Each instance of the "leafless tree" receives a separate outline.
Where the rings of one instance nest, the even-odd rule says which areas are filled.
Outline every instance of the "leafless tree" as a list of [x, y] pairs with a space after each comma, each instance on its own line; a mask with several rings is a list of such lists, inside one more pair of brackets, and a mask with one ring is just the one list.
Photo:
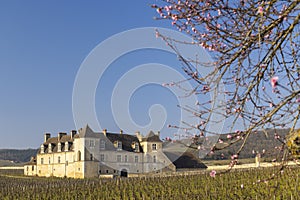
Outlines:
[[[197, 94], [208, 94], [221, 81], [226, 87], [226, 111], [224, 115], [230, 122], [230, 132], [237, 132], [222, 148], [242, 139], [242, 144], [233, 159], [237, 159], [250, 134], [257, 130], [285, 128], [290, 128], [291, 133], [299, 127], [300, 105], [300, 67], [299, 63], [300, 49], [300, 28], [299, 24], [300, 12], [300, 0], [271, 0], [267, 1], [247, 0], [234, 1], [224, 0], [162, 0], [152, 6], [158, 13], [157, 19], [169, 20], [174, 27], [192, 37], [194, 41], [188, 45], [199, 45], [209, 51], [213, 58], [213, 63], [209, 63], [213, 68], [212, 72], [205, 77], [201, 77], [198, 72], [200, 61], [184, 58], [176, 49], [176, 43], [185, 41], [176, 41], [158, 32], [157, 35], [167, 42], [176, 52], [183, 64], [183, 69], [191, 79], [196, 82], [196, 86], [192, 93]], [[201, 119], [201, 123], [196, 125], [189, 125], [185, 128], [199, 129], [199, 133], [206, 133], [206, 124], [210, 121], [208, 113], [215, 112], [207, 106], [212, 102], [199, 103], [199, 110], [195, 111], [189, 108], [184, 108]], [[276, 138], [285, 144], [285, 138]], [[219, 149], [217, 144], [214, 149]]]

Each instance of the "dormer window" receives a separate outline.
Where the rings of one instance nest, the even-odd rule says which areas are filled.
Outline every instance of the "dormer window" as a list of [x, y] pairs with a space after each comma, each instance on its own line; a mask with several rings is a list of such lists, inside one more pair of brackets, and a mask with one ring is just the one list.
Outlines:
[[44, 152], [44, 145], [42, 143], [40, 153], [43, 154]]
[[135, 152], [139, 152], [139, 143], [137, 142], [135, 142], [134, 146], [134, 150]]
[[157, 144], [153, 143], [155, 144], [152, 144], [152, 150], [157, 150]]
[[50, 143], [48, 147], [48, 153], [52, 153], [52, 144]]
[[122, 150], [122, 143], [123, 142], [119, 141], [117, 143], [117, 148], [118, 150]]
[[120, 141], [115, 141], [114, 144], [117, 149], [118, 150], [122, 150], [122, 142]]
[[58, 145], [58, 149], [57, 152], [61, 152], [61, 143], [59, 141]]
[[69, 149], [69, 142], [65, 142], [65, 147], [64, 151], [67, 152]]

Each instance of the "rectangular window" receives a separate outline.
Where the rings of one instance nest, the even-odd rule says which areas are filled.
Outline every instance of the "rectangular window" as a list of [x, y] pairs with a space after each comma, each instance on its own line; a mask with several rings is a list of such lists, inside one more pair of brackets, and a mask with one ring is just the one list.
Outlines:
[[128, 156], [126, 154], [124, 157], [124, 162], [128, 162]]
[[118, 141], [117, 145], [117, 149], [120, 150], [122, 150], [122, 142], [120, 141]]
[[44, 164], [44, 158], [41, 158], [41, 164]]
[[90, 140], [90, 145], [89, 146], [93, 148], [94, 146], [95, 148], [95, 141], [94, 140]]
[[94, 159], [93, 154], [90, 154], [90, 160], [93, 161]]
[[62, 162], [61, 161], [60, 155], [58, 158], [58, 163]]
[[138, 163], [138, 156], [135, 156], [135, 163]]
[[156, 156], [154, 154], [153, 158], [153, 162], [156, 163]]
[[104, 154], [100, 154], [100, 161], [104, 161], [105, 159], [105, 158]]
[[100, 150], [105, 150], [105, 141], [104, 140], [100, 140]]
[[152, 144], [152, 150], [156, 150], [157, 149], [157, 145], [156, 144]]
[[117, 162], [121, 162], [121, 155], [117, 155]]
[[51, 163], [51, 159], [50, 156], [48, 160], [49, 164]]
[[139, 143], [137, 141], [135, 144], [135, 152], [139, 152]]

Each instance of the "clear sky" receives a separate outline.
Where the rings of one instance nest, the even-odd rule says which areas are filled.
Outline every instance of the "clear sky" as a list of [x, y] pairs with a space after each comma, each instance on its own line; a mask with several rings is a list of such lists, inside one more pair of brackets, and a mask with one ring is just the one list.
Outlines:
[[[41, 144], [45, 131], [55, 135], [59, 132], [68, 132], [75, 128], [72, 111], [72, 96], [73, 86], [78, 69], [85, 58], [95, 46], [109, 37], [120, 32], [135, 28], [151, 26], [171, 28], [168, 22], [153, 19], [157, 12], [148, 6], [156, 1], [131, 0], [127, 1], [73, 1], [69, 0], [61, 1], [22, 1], [8, 0], [0, 2], [0, 22], [1, 26], [0, 33], [0, 123], [1, 131], [0, 148], [37, 148]], [[119, 131], [119, 127], [114, 123], [110, 109], [111, 84], [116, 82], [121, 73], [137, 65], [152, 62], [167, 63], [176, 58], [174, 55], [164, 54], [157, 52], [144, 51], [130, 54], [125, 58], [121, 58], [110, 67], [107, 74], [99, 84], [96, 95], [96, 105], [97, 115], [102, 124], [100, 125], [111, 131]], [[149, 123], [148, 110], [152, 104], [161, 103], [172, 117], [167, 119], [167, 124], [176, 122], [178, 111], [176, 98], [168, 90], [156, 85], [147, 85], [134, 93], [130, 106], [132, 117], [139, 124]]]

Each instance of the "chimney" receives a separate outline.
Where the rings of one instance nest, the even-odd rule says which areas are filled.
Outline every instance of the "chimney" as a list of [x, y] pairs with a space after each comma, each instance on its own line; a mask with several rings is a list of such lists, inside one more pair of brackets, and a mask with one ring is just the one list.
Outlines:
[[60, 132], [58, 134], [58, 142], [65, 134], [66, 136], [66, 133]]
[[47, 141], [51, 136], [51, 134], [49, 133], [45, 133], [44, 136], [44, 142], [48, 142]]
[[70, 133], [71, 138], [72, 140], [77, 132], [76, 130], [72, 130]]
[[106, 136], [107, 132], [107, 129], [103, 129], [103, 131], [102, 131], [105, 136]]
[[142, 136], [138, 130], [135, 134], [136, 134], [136, 136], [141, 143], [142, 140]]
[[158, 130], [156, 135], [159, 137], [160, 137], [160, 130], [159, 132]]
[[120, 134], [122, 135], [123, 134], [123, 130], [120, 130]]

